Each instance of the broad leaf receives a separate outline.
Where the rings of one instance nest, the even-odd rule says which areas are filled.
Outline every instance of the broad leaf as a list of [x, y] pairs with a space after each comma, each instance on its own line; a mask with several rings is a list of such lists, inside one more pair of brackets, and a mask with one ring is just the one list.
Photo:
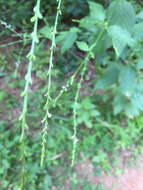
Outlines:
[[111, 26], [107, 29], [108, 33], [112, 40], [113, 46], [118, 57], [119, 56], [120, 56], [122, 52], [126, 46], [127, 45], [132, 45], [134, 43], [133, 39], [132, 39], [130, 34], [127, 30], [123, 29], [119, 26], [118, 25], [114, 25], [112, 26]]
[[121, 70], [119, 77], [119, 86], [120, 90], [126, 97], [130, 97], [135, 88], [137, 84], [137, 81], [136, 72], [132, 67], [126, 66]]
[[116, 115], [125, 109], [125, 108], [127, 104], [127, 98], [119, 92], [118, 93], [115, 97], [113, 103], [114, 115]]
[[142, 19], [143, 21], [143, 11], [142, 11], [136, 15], [137, 20], [138, 19]]
[[61, 45], [61, 54], [63, 54], [69, 49], [72, 47], [77, 38], [77, 34], [79, 31], [79, 29], [74, 27], [70, 29], [70, 31], [63, 32], [57, 37], [56, 42], [59, 42]]
[[139, 91], [135, 91], [132, 96], [131, 99], [132, 104], [138, 108], [139, 110], [143, 111], [143, 93]]
[[137, 68], [140, 70], [141, 69], [143, 69], [143, 57], [139, 59], [137, 64]]
[[139, 114], [139, 110], [136, 105], [134, 105], [130, 103], [128, 105], [127, 103], [126, 109], [126, 113], [129, 118], [133, 118], [133, 117], [138, 115]]
[[136, 41], [139, 41], [143, 39], [143, 22], [139, 22], [141, 23], [137, 23], [134, 27], [133, 32], [133, 36]]
[[128, 32], [132, 31], [133, 27], [134, 27], [135, 21], [136, 18], [134, 9], [132, 5], [132, 4], [125, 0], [116, 0], [118, 1], [113, 1], [110, 5], [108, 11], [108, 18], [109, 22], [108, 20], [110, 26], [113, 25], [118, 25], [125, 30], [130, 31]]
[[84, 28], [88, 31], [93, 33], [96, 34], [98, 33], [98, 27], [95, 25], [95, 21], [92, 21], [90, 17], [91, 16], [87, 16], [82, 19], [80, 21], [79, 27]]
[[99, 79], [96, 84], [95, 89], [101, 89], [99, 88], [103, 89], [106, 89], [113, 85], [117, 83], [119, 75], [119, 71], [120, 71], [118, 66], [116, 65], [111, 64], [113, 65], [109, 67], [104, 73], [102, 77], [102, 78]]
[[40, 29], [39, 33], [44, 37], [50, 39], [51, 40], [52, 39], [52, 35], [53, 27], [47, 26], [45, 26], [41, 29]]
[[90, 18], [96, 21], [104, 21], [105, 17], [105, 11], [102, 5], [98, 4], [99, 3], [91, 2], [92, 1], [88, 2], [89, 4], [90, 14]]
[[106, 50], [112, 46], [112, 43], [110, 37], [107, 33], [106, 31], [103, 35], [103, 36], [97, 43], [95, 48], [94, 49], [94, 53], [96, 56], [99, 55], [103, 54]]

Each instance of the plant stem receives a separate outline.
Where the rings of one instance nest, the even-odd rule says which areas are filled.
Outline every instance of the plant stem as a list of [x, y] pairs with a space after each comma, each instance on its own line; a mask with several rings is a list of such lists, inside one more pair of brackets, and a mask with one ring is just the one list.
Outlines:
[[58, 0], [58, 4], [56, 16], [53, 32], [52, 35], [53, 33], [52, 40], [52, 44], [50, 50], [51, 50], [50, 55], [49, 67], [48, 72], [48, 89], [46, 95], [47, 97], [45, 106], [46, 112], [45, 116], [42, 122], [44, 123], [43, 132], [42, 141], [42, 145], [41, 162], [41, 166], [43, 166], [45, 156], [46, 148], [46, 139], [47, 133], [48, 119], [49, 117], [50, 119], [51, 115], [49, 112], [49, 103], [51, 100], [51, 82], [52, 74], [53, 62], [53, 58], [54, 50], [56, 46], [55, 38], [57, 31], [58, 20], [59, 16], [61, 13], [61, 4], [62, 0]]
[[29, 87], [30, 83], [32, 83], [31, 75], [32, 67], [33, 62], [35, 58], [34, 52], [36, 43], [38, 42], [37, 31], [38, 23], [38, 19], [43, 17], [42, 16], [40, 13], [40, 0], [37, 0], [36, 6], [34, 8], [35, 15], [32, 18], [34, 23], [34, 27], [32, 35], [32, 43], [29, 54], [27, 56], [29, 60], [28, 68], [27, 73], [25, 77], [26, 82], [25, 84], [25, 88], [22, 94], [22, 95], [24, 98], [23, 108], [22, 113], [19, 119], [20, 120], [22, 121], [22, 129], [20, 141], [21, 143], [21, 149], [22, 151], [21, 156], [22, 164], [21, 179], [22, 177], [21, 184], [21, 190], [25, 190], [26, 176], [26, 171], [25, 167], [26, 157], [25, 138], [25, 129], [28, 127], [26, 123], [27, 110], [28, 100], [28, 95]]
[[77, 105], [80, 91], [81, 87], [81, 86], [83, 79], [86, 69], [87, 63], [89, 60], [92, 54], [92, 51], [95, 47], [98, 41], [99, 41], [103, 34], [105, 30], [105, 28], [103, 28], [100, 32], [97, 38], [96, 39], [96, 40], [90, 47], [89, 51], [86, 56], [82, 63], [81, 63], [83, 66], [83, 70], [82, 68], [80, 80], [78, 84], [76, 93], [75, 98], [73, 110], [73, 119], [74, 123], [73, 130], [74, 131], [73, 133], [72, 140], [73, 138], [73, 143], [72, 158], [71, 167], [73, 167], [75, 163], [75, 160], [76, 148], [78, 140], [77, 137]]

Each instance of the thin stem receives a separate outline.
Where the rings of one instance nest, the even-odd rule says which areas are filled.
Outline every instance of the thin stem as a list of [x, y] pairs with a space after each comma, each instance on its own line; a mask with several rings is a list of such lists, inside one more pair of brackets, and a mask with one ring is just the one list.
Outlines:
[[101, 38], [105, 30], [105, 28], [103, 28], [100, 32], [97, 38], [96, 39], [96, 40], [91, 46], [88, 53], [87, 54], [85, 58], [81, 64], [83, 65], [83, 70], [82, 68], [80, 80], [77, 87], [77, 91], [76, 92], [74, 105], [73, 110], [73, 118], [74, 124], [73, 129], [73, 133], [72, 140], [73, 138], [73, 143], [72, 158], [71, 167], [73, 167], [75, 162], [76, 149], [78, 140], [77, 137], [77, 105], [80, 91], [81, 87], [81, 86], [83, 79], [86, 69], [87, 63], [89, 60], [92, 54], [92, 50], [94, 49], [97, 44], [97, 43]]
[[53, 62], [53, 58], [54, 50], [56, 46], [55, 38], [57, 31], [58, 20], [59, 16], [61, 13], [61, 4], [62, 0], [58, 0], [58, 4], [56, 16], [54, 27], [52, 34], [53, 34], [52, 39], [52, 44], [50, 50], [51, 50], [50, 55], [49, 65], [48, 74], [48, 90], [46, 94], [47, 98], [45, 106], [46, 112], [45, 116], [42, 122], [44, 123], [43, 132], [42, 141], [42, 145], [41, 162], [41, 166], [43, 166], [45, 156], [46, 148], [46, 138], [47, 134], [48, 118], [52, 117], [51, 116], [51, 114], [49, 112], [49, 103], [51, 100], [51, 80], [52, 74]]
[[62, 88], [59, 93], [54, 100], [54, 104], [53, 102], [54, 106], [55, 106], [60, 97], [64, 94], [63, 93], [67, 91], [68, 89], [73, 83], [75, 79], [75, 78], [82, 67], [84, 65], [80, 64], [77, 69], [74, 73], [70, 78], [69, 80], [68, 78], [66, 85], [62, 87]]
[[28, 39], [18, 40], [4, 44], [2, 44], [1, 43], [0, 48], [2, 48], [12, 45], [19, 43], [25, 42], [26, 41], [30, 41], [32, 39], [30, 39], [26, 38]]
[[34, 27], [32, 35], [32, 43], [29, 54], [27, 56], [29, 60], [28, 68], [27, 73], [25, 78], [26, 82], [25, 84], [25, 88], [22, 94], [22, 95], [24, 98], [23, 108], [22, 113], [19, 119], [21, 120], [22, 124], [22, 129], [20, 141], [21, 143], [21, 149], [22, 151], [21, 156], [22, 164], [21, 179], [22, 177], [21, 184], [21, 190], [25, 190], [26, 176], [26, 171], [25, 167], [26, 157], [25, 140], [25, 129], [27, 128], [26, 119], [27, 114], [28, 96], [29, 86], [32, 81], [31, 76], [32, 66], [35, 56], [34, 54], [35, 46], [38, 41], [37, 33], [38, 19], [42, 17], [40, 13], [40, 0], [37, 0], [36, 6], [35, 6], [34, 10], [35, 14], [33, 18], [32, 18], [34, 23]]

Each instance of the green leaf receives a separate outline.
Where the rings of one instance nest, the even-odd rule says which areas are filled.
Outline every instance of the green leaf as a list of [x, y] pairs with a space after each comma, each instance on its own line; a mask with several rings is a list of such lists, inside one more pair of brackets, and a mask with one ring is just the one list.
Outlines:
[[106, 31], [103, 35], [103, 39], [102, 37], [97, 43], [96, 47], [94, 49], [94, 53], [96, 56], [99, 55], [103, 54], [106, 50], [112, 46], [111, 38], [110, 37]]
[[128, 97], [130, 97], [132, 92], [133, 92], [137, 84], [137, 81], [136, 72], [133, 68], [129, 66], [125, 66], [121, 71], [119, 77], [119, 86], [120, 90], [122, 93], [123, 94]]
[[59, 42], [61, 45], [61, 54], [63, 54], [69, 49], [72, 47], [77, 38], [77, 34], [79, 31], [79, 29], [75, 27], [74, 27], [69, 30], [71, 31], [67, 31], [63, 32], [57, 37], [56, 42]]
[[137, 23], [134, 27], [133, 34], [133, 38], [137, 41], [138, 41], [142, 40], [143, 36], [143, 22], [139, 22], [141, 23]]
[[[143, 111], [143, 82], [137, 83], [134, 77], [135, 74], [132, 73], [135, 72], [130, 70], [130, 72], [126, 70], [127, 75], [128, 75], [133, 76], [128, 79], [129, 81], [130, 79], [130, 84], [128, 82], [128, 84], [126, 83], [127, 79], [127, 78], [126, 79], [124, 77], [125, 80], [126, 90], [128, 90], [128, 92], [124, 93], [125, 91], [119, 88], [118, 89], [116, 92], [116, 95], [113, 102], [114, 112], [115, 115], [121, 112], [121, 111], [125, 111], [126, 115], [131, 118], [132, 118], [140, 113], [140, 111]], [[134, 78], [135, 82], [135, 85], [133, 82], [133, 78]], [[128, 88], [129, 86], [130, 85], [130, 89]]]
[[89, 48], [86, 42], [82, 42], [78, 41], [76, 43], [79, 49], [83, 51], [89, 51]]
[[110, 27], [112, 25], [118, 25], [125, 30], [129, 31], [130, 32], [131, 32], [134, 26], [136, 18], [135, 12], [133, 7], [132, 4], [125, 0], [117, 0], [119, 1], [114, 1], [110, 4], [107, 14], [108, 12], [108, 18]]
[[95, 90], [102, 88], [100, 89], [104, 89], [108, 88], [113, 85], [117, 83], [119, 75], [120, 68], [119, 67], [119, 66], [111, 64], [109, 68], [105, 71], [102, 77], [97, 81], [95, 89], [97, 89]]
[[143, 69], [143, 57], [139, 59], [137, 64], [137, 68], [140, 70], [141, 69]]
[[94, 33], [94, 34], [98, 34], [98, 27], [93, 23], [96, 21], [93, 22], [90, 17], [91, 16], [86, 16], [88, 17], [85, 17], [82, 19], [80, 21], [79, 27], [84, 28], [88, 31]]
[[89, 1], [88, 4], [89, 4], [90, 14], [91, 19], [95, 20], [96, 21], [104, 21], [105, 17], [105, 11], [102, 5], [99, 4], [91, 1]]
[[142, 19], [143, 21], [143, 11], [142, 11], [136, 15], [137, 20], [138, 19]]
[[139, 91], [135, 91], [132, 96], [131, 99], [132, 104], [138, 108], [139, 110], [143, 111], [143, 93]]
[[120, 56], [124, 49], [127, 45], [131, 45], [135, 42], [134, 41], [131, 37], [130, 33], [126, 30], [121, 28], [121, 27], [117, 25], [112, 25], [114, 26], [111, 26], [107, 29], [108, 33], [112, 40], [113, 46], [118, 57]]
[[139, 113], [139, 109], [134, 105], [130, 103], [130, 105], [129, 103], [126, 107], [126, 113], [129, 118], [133, 118], [133, 117], [138, 115]]
[[127, 104], [127, 98], [119, 92], [115, 97], [113, 102], [114, 114], [115, 115], [116, 115], [125, 109], [125, 107]]
[[104, 21], [105, 19], [105, 11], [102, 5], [99, 4], [94, 2], [89, 1], [88, 3], [89, 5], [89, 15], [80, 20], [80, 25], [78, 25], [82, 28], [86, 28], [89, 32], [93, 32], [94, 34], [98, 34], [99, 30], [98, 32], [98, 28], [96, 24]]
[[52, 39], [52, 35], [53, 27], [45, 26], [41, 29], [40, 29], [39, 33], [44, 37], [50, 39], [51, 40]]

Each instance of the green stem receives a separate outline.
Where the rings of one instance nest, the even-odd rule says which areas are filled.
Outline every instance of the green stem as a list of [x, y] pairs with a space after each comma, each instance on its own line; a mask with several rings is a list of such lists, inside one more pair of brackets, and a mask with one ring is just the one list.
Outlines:
[[61, 9], [60, 11], [61, 5], [61, 1], [63, 0], [58, 0], [58, 4], [56, 16], [53, 32], [52, 41], [50, 56], [49, 64], [48, 75], [48, 86], [47, 95], [46, 93], [47, 98], [45, 106], [46, 112], [45, 116], [42, 122], [44, 122], [43, 132], [42, 141], [42, 145], [41, 162], [41, 166], [43, 166], [45, 156], [46, 148], [46, 139], [47, 133], [48, 119], [49, 117], [50, 119], [51, 115], [49, 112], [49, 103], [51, 100], [51, 82], [52, 74], [53, 62], [53, 58], [54, 50], [56, 46], [55, 37], [57, 32], [57, 28], [58, 22], [59, 14], [61, 14]]
[[92, 52], [92, 51], [95, 47], [102, 36], [105, 30], [105, 28], [103, 28], [100, 32], [97, 38], [96, 39], [95, 43], [91, 45], [91, 46], [88, 53], [87, 54], [85, 58], [81, 64], [83, 65], [83, 70], [82, 68], [81, 74], [80, 81], [79, 81], [75, 97], [75, 100], [73, 110], [73, 118], [74, 124], [73, 129], [74, 133], [73, 131], [73, 138], [72, 136], [73, 142], [72, 158], [71, 167], [73, 167], [75, 163], [76, 148], [78, 140], [77, 137], [77, 105], [80, 91], [81, 87], [81, 86], [83, 79], [86, 69], [87, 63], [89, 60], [91, 56]]
[[23, 108], [22, 113], [19, 119], [22, 121], [22, 129], [20, 141], [21, 143], [21, 151], [22, 149], [21, 158], [22, 162], [21, 181], [21, 190], [25, 190], [26, 176], [26, 171], [25, 167], [26, 157], [25, 138], [25, 129], [27, 128], [26, 119], [27, 114], [28, 96], [29, 86], [32, 81], [31, 78], [32, 65], [35, 57], [34, 53], [36, 42], [37, 44], [37, 35], [38, 19], [41, 18], [40, 11], [40, 0], [37, 0], [37, 3], [34, 9], [35, 14], [33, 18], [34, 18], [34, 27], [32, 35], [32, 43], [29, 54], [28, 55], [29, 61], [27, 73], [25, 79], [26, 80], [24, 92], [23, 91], [22, 95], [24, 98]]

